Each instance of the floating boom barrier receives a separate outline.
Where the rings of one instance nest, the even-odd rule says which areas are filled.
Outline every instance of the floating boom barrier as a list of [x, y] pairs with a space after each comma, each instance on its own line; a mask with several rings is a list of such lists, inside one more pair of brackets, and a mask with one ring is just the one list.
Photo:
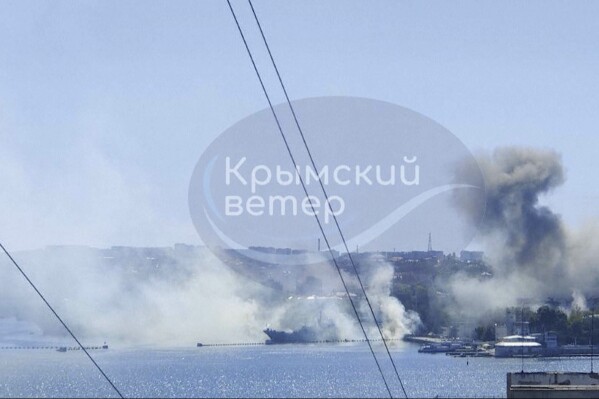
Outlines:
[[[47, 345], [49, 346], [41, 345], [38, 346], [34, 345], [21, 345], [17, 346], [0, 346], [0, 350], [53, 350], [62, 352], [71, 351], [77, 351], [82, 349], [78, 346], [57, 346]], [[108, 349], [108, 345], [101, 345], [99, 346], [85, 346], [84, 348], [87, 350], [104, 350]]]
[[[308, 344], [326, 344], [349, 343], [364, 343], [368, 341], [371, 342], [382, 342], [382, 339], [368, 339], [370, 340], [362, 339], [343, 339], [339, 340], [325, 340], [311, 341], [295, 342], [292, 344], [297, 344], [301, 345]], [[249, 342], [245, 343], [217, 343], [209, 344], [197, 343], [197, 347], [221, 347], [244, 346], [277, 345], [288, 345], [292, 343], [282, 343], [260, 342]], [[400, 339], [385, 339], [386, 342], [399, 341], [403, 341]]]

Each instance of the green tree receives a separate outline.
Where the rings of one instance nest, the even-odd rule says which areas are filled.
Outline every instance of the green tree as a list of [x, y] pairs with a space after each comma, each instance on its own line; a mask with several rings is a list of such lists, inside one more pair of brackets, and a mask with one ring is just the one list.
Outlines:
[[554, 331], [559, 332], [563, 332], [567, 331], [568, 323], [568, 317], [562, 310], [545, 305], [537, 309], [535, 321], [536, 327], [537, 332]]

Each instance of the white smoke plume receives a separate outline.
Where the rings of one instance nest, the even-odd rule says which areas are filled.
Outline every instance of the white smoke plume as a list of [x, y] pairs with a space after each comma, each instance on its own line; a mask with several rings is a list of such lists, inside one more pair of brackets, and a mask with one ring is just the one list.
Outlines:
[[421, 321], [417, 313], [411, 311], [407, 311], [401, 302], [396, 298], [391, 295], [391, 285], [394, 274], [393, 266], [384, 262], [369, 262], [370, 273], [367, 283], [367, 294], [381, 324], [383, 334], [386, 339], [401, 339], [404, 335], [414, 332], [421, 325]]
[[[275, 327], [292, 330], [307, 326], [314, 328], [319, 332], [320, 339], [340, 340], [347, 339], [362, 339], [363, 335], [337, 272], [332, 264], [323, 258], [321, 263], [314, 263], [305, 269], [310, 277], [319, 279], [323, 287], [329, 288], [325, 295], [311, 295], [301, 298], [289, 298], [286, 305], [277, 309], [278, 314], [273, 317], [276, 321]], [[384, 336], [388, 339], [400, 339], [405, 335], [414, 332], [422, 322], [416, 312], [407, 311], [397, 299], [391, 296], [391, 287], [394, 271], [391, 265], [371, 259], [361, 262], [359, 272], [377, 319], [381, 325]], [[342, 272], [351, 296], [370, 339], [378, 339], [379, 335], [370, 310], [355, 276], [354, 274]]]
[[[233, 271], [207, 250], [196, 250], [191, 254], [167, 248], [153, 249], [151, 257], [143, 251], [117, 250], [118, 260], [105, 256], [109, 252], [83, 247], [57, 247], [44, 250], [17, 253], [16, 258], [74, 332], [87, 342], [96, 343], [106, 340], [112, 344], [136, 345], [191, 346], [197, 342], [208, 343], [259, 342], [268, 338], [262, 331], [267, 326], [278, 329], [295, 330], [307, 325], [317, 330], [321, 339], [358, 339], [362, 335], [336, 272], [330, 263], [324, 262], [299, 269], [297, 275], [291, 277], [304, 292], [299, 294], [261, 284], [242, 274]], [[0, 317], [13, 326], [15, 320], [32, 323], [47, 336], [65, 336], [64, 330], [14, 268], [5, 260], [0, 263], [0, 284], [3, 300], [0, 304]], [[418, 321], [417, 316], [407, 312], [397, 300], [389, 296], [392, 268], [387, 265], [373, 265], [368, 275], [369, 295], [381, 319], [386, 335], [390, 338], [398, 338], [411, 331]], [[305, 284], [305, 280], [320, 282], [315, 285]], [[362, 295], [354, 290], [357, 299]], [[363, 312], [367, 321], [371, 317]]]
[[587, 302], [585, 296], [579, 291], [575, 289], [572, 294], [572, 303], [571, 308], [580, 310], [585, 311], [588, 309], [587, 306]]
[[[133, 258], [126, 267], [109, 267], [96, 256], [66, 249], [58, 251], [41, 251], [33, 256], [19, 256], [21, 264], [42, 292], [76, 334], [94, 342], [102, 340], [125, 344], [190, 345], [201, 339], [213, 342], [234, 342], [261, 338], [261, 325], [257, 302], [249, 297], [256, 288], [252, 281], [243, 281], [210, 254], [197, 261], [181, 258], [173, 265], [156, 265], [163, 271], [150, 273], [139, 268]], [[48, 335], [65, 334], [63, 329], [24, 280], [9, 263], [2, 262], [1, 275], [3, 304], [0, 308], [0, 317], [13, 317], [35, 323]]]

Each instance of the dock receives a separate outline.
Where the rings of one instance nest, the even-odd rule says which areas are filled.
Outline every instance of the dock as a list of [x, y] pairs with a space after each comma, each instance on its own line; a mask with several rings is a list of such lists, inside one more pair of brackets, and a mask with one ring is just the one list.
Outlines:
[[595, 398], [599, 397], [599, 373], [569, 372], [517, 372], [517, 373], [507, 373], [507, 398], [529, 398], [533, 399], [538, 398], [545, 398], [549, 399], [558, 398]]

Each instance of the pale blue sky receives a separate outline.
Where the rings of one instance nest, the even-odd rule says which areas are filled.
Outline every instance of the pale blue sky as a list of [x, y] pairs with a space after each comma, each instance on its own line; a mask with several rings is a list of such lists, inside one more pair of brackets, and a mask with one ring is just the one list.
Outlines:
[[[0, 237], [11, 249], [35, 248], [50, 244], [131, 245], [171, 245], [175, 242], [200, 242], [188, 216], [187, 190], [192, 171], [203, 149], [221, 132], [240, 119], [266, 106], [225, 0], [188, 1], [88, 1], [84, 2], [0, 1], [0, 157]], [[255, 0], [255, 5], [292, 98], [332, 95], [360, 96], [389, 101], [413, 109], [443, 124], [474, 151], [514, 144], [556, 149], [563, 155], [568, 182], [547, 200], [574, 226], [596, 217], [599, 187], [597, 150], [599, 143], [599, 3], [591, 1], [471, 1], [405, 2], [301, 1], [287, 2]], [[245, 1], [233, 1], [262, 65], [266, 68]], [[275, 88], [272, 74], [265, 77]]]

